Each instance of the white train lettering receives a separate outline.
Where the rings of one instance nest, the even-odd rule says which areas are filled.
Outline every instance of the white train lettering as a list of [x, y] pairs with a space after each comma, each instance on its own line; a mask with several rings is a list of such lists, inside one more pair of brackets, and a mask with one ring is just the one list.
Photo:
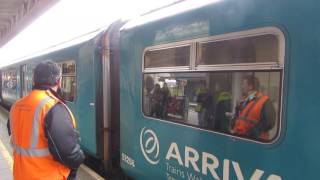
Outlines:
[[264, 173], [264, 171], [258, 169], [257, 168], [251, 177], [250, 180], [260, 180], [260, 179]]
[[[180, 165], [188, 168], [192, 167], [195, 171], [200, 172], [200, 169], [202, 174], [206, 176], [209, 174], [215, 179], [220, 180], [220, 178], [217, 173], [217, 169], [219, 168], [219, 159], [215, 156], [211, 154], [206, 152], [202, 152], [201, 162], [199, 162], [200, 158], [199, 154], [197, 150], [189, 146], [185, 146], [184, 150], [185, 158], [183, 162], [177, 143], [172, 142], [170, 146], [166, 155], [166, 160], [171, 161], [169, 160], [174, 160]], [[223, 180], [229, 180], [230, 174], [230, 160], [224, 158], [223, 163]], [[238, 180], [245, 180], [239, 163], [235, 161], [231, 161], [234, 172]], [[260, 180], [264, 173], [264, 171], [256, 168], [249, 180]], [[272, 174], [268, 176], [267, 180], [281, 180], [281, 177], [277, 175]], [[187, 174], [187, 178], [195, 179], [195, 176], [190, 176]], [[201, 168], [198, 167], [201, 163]], [[211, 173], [208, 173], [208, 169], [209, 171]]]
[[175, 158], [178, 162], [179, 164], [183, 166], [183, 164], [180, 154], [178, 147], [179, 146], [175, 143], [171, 143], [171, 144], [168, 151], [167, 156], [166, 154], [166, 159], [169, 160], [172, 158]]
[[282, 180], [282, 178], [281, 177], [277, 175], [272, 174], [266, 179], [269, 180]]
[[236, 175], [238, 180], [244, 180], [244, 179], [240, 166], [237, 162], [232, 161], [233, 169], [234, 167], [235, 173]]
[[[199, 159], [199, 155], [197, 151], [194, 149], [190, 147], [186, 146], [185, 149], [185, 165], [188, 169], [189, 168], [189, 164], [190, 162], [192, 166], [195, 171], [200, 172], [198, 165], [196, 163]], [[194, 155], [191, 155], [192, 154]]]
[[[213, 155], [209, 153], [203, 152], [202, 155], [202, 173], [205, 175], [207, 175], [207, 170], [208, 168], [211, 174], [215, 179], [220, 180], [220, 179], [215, 170], [216, 169], [219, 167], [219, 160]], [[209, 159], [210, 161], [210, 162], [208, 161]], [[210, 163], [211, 162], [213, 163]]]

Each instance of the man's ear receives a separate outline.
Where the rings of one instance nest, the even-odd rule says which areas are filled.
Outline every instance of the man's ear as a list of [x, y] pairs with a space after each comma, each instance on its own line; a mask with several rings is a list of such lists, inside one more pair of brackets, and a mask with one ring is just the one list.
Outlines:
[[61, 77], [59, 78], [58, 78], [57, 82], [56, 80], [56, 84], [59, 88], [61, 85], [62, 77]]

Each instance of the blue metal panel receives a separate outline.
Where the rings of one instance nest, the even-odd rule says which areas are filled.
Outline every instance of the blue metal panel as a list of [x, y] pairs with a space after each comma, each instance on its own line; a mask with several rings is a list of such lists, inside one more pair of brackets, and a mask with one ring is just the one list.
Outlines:
[[[201, 168], [205, 165], [202, 158], [208, 155], [216, 158], [219, 164], [215, 171], [220, 179], [238, 179], [240, 171], [246, 180], [256, 173], [262, 173], [261, 179], [272, 178], [271, 174], [277, 175], [284, 179], [318, 179], [318, 171], [320, 167], [320, 162], [315, 157], [320, 151], [320, 144], [315, 141], [319, 131], [320, 123], [318, 113], [320, 106], [320, 86], [317, 80], [320, 64], [319, 57], [320, 33], [320, 25], [317, 20], [320, 5], [318, 1], [285, 1], [225, 0], [218, 3], [179, 15], [154, 22], [121, 32], [120, 96], [121, 106], [121, 148], [122, 158], [121, 165], [129, 175], [137, 179], [150, 179], [156, 177], [160, 179], [170, 179], [169, 176], [175, 179], [187, 179], [191, 176], [195, 179], [214, 179], [214, 174]], [[190, 127], [146, 118], [142, 115], [141, 106], [142, 78], [141, 61], [145, 47], [166, 42], [171, 42], [215, 35], [262, 27], [273, 26], [279, 27], [284, 33], [286, 40], [286, 57], [285, 62], [283, 104], [281, 137], [275, 144], [267, 145], [231, 138], [227, 136]], [[153, 138], [157, 137], [159, 144], [159, 155], [155, 161], [160, 160], [155, 166], [143, 155], [144, 147], [141, 148], [140, 135], [147, 129], [152, 130], [154, 135], [148, 134]], [[197, 164], [200, 173], [190, 165], [187, 168], [184, 162], [185, 154], [185, 148], [193, 148], [199, 155], [200, 159]], [[171, 143], [176, 143], [182, 159], [182, 166], [176, 158], [165, 159]], [[193, 24], [201, 25], [200, 30], [189, 30]]]
[[[77, 121], [78, 128], [80, 132], [81, 140], [80, 144], [85, 151], [93, 155], [97, 155], [96, 132], [95, 106], [90, 106], [90, 103], [95, 103], [95, 96], [96, 88], [94, 82], [95, 75], [94, 72], [94, 65], [93, 60], [94, 46], [89, 44], [84, 43], [79, 45], [73, 46], [43, 55], [39, 56], [33, 58], [10, 66], [5, 69], [16, 68], [18, 74], [20, 65], [24, 64], [28, 64], [28, 71], [26, 75], [30, 80], [33, 78], [33, 70], [39, 62], [47, 60], [51, 60], [59, 63], [59, 62], [69, 60], [75, 60], [76, 64], [76, 76], [77, 86], [76, 98], [74, 102], [68, 102], [66, 103], [73, 113]], [[20, 82], [18, 82], [18, 86], [7, 95], [4, 92], [3, 96], [6, 103], [10, 98], [6, 96], [10, 96], [12, 100], [8, 103], [12, 104], [19, 99], [20, 91]], [[29, 81], [28, 90], [31, 90], [32, 85], [32, 81]]]
[[50, 59], [59, 62], [69, 60], [75, 60], [76, 64], [76, 85], [77, 89], [76, 96], [74, 102], [67, 102], [68, 106], [74, 114], [77, 121], [77, 128], [80, 132], [81, 141], [80, 142], [82, 148], [88, 153], [95, 156], [97, 153], [96, 123], [95, 110], [95, 106], [91, 106], [90, 103], [95, 103], [95, 96], [96, 88], [94, 82], [95, 75], [94, 74], [94, 45], [88, 41], [87, 43], [83, 43], [76, 46], [72, 46], [50, 54], [41, 59]]
[[81, 144], [90, 154], [96, 155], [97, 153], [96, 123], [95, 110], [95, 99], [96, 99], [95, 95], [96, 89], [95, 85], [94, 64], [94, 46], [89, 44], [82, 45], [79, 51], [77, 65], [77, 103], [76, 108], [79, 121], [78, 120], [79, 128], [82, 140], [81, 139]]

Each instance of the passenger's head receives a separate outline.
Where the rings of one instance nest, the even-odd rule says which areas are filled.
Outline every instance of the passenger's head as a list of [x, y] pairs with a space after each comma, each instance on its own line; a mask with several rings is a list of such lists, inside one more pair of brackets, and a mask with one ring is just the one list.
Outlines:
[[245, 95], [248, 95], [249, 92], [252, 91], [259, 89], [259, 82], [257, 78], [252, 75], [247, 75], [249, 76], [244, 76], [242, 79], [241, 87], [242, 91]]
[[156, 83], [154, 88], [156, 89], [154, 90], [160, 90], [161, 89], [160, 84]]
[[33, 81], [35, 86], [48, 86], [52, 87], [56, 86], [60, 86], [61, 76], [61, 68], [55, 63], [51, 61], [45, 61], [47, 62], [42, 62], [36, 66], [36, 67], [34, 71], [34, 77], [33, 75], [34, 80]]

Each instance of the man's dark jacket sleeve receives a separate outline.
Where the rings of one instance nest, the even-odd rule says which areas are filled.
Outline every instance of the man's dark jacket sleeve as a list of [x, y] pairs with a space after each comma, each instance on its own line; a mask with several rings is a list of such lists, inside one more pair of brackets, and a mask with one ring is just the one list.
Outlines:
[[60, 103], [55, 104], [49, 111], [45, 117], [45, 132], [48, 139], [49, 151], [53, 155], [54, 159], [65, 165], [71, 169], [75, 169], [78, 168], [85, 158], [84, 154], [80, 147], [79, 142], [79, 134], [77, 130], [73, 127], [71, 117], [67, 109]]
[[7, 129], [9, 137], [11, 134], [10, 122], [10, 118], [8, 118], [7, 125]]

